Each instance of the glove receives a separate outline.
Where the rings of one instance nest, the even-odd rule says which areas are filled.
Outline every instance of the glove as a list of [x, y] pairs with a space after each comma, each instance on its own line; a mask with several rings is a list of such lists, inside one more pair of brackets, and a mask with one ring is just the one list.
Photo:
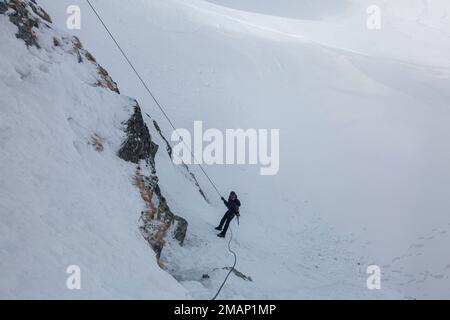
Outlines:
[[222, 199], [220, 200], [225, 201], [225, 198], [223, 197], [220, 198]]

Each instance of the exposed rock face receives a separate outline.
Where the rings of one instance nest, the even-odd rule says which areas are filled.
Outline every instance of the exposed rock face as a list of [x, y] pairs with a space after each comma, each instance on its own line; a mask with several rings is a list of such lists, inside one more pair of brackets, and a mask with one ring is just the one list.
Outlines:
[[[73, 50], [77, 56], [79, 63], [83, 63], [84, 59], [88, 61], [96, 67], [99, 78], [95, 84], [96, 86], [105, 88], [120, 94], [117, 84], [109, 75], [107, 71], [102, 66], [98, 64], [96, 60], [93, 56], [89, 51], [85, 50], [81, 42], [77, 37], [73, 37], [72, 41], [73, 45]], [[54, 38], [55, 46], [57, 46], [58, 40]]]
[[[149, 243], [157, 254], [158, 260], [168, 235], [176, 239], [180, 245], [183, 245], [187, 230], [188, 224], [186, 220], [174, 214], [170, 209], [165, 198], [162, 196], [156, 176], [146, 177], [139, 173], [137, 173], [135, 179], [135, 185], [141, 190], [141, 195], [147, 206], [146, 210], [142, 212], [140, 229], [144, 237]], [[172, 232], [171, 236], [168, 232]]]
[[134, 112], [130, 119], [126, 123], [126, 127], [125, 131], [127, 135], [126, 139], [123, 143], [121, 148], [118, 152], [118, 156], [124, 160], [138, 164], [142, 160], [146, 160], [154, 164], [154, 157], [158, 149], [158, 146], [152, 142], [149, 130], [143, 119], [140, 107], [136, 101], [136, 105], [134, 108]]
[[37, 4], [35, 0], [29, 0], [31, 1], [27, 4], [31, 7], [32, 11], [42, 19], [49, 23], [50, 25], [52, 22], [52, 21], [48, 13], [45, 11], [39, 6]]
[[18, 32], [16, 33], [16, 37], [23, 40], [28, 47], [33, 46], [40, 49], [40, 46], [37, 40], [34, 28], [39, 28], [41, 24], [42, 20], [51, 23], [50, 17], [44, 10], [37, 6], [34, 0], [0, 0], [0, 13], [7, 13], [11, 22], [18, 27]]
[[[136, 101], [133, 114], [125, 124], [126, 138], [118, 152], [118, 156], [124, 160], [134, 163], [138, 165], [134, 183], [140, 190], [142, 198], [146, 204], [146, 210], [142, 212], [140, 222], [141, 222], [140, 229], [144, 237], [149, 243], [156, 253], [158, 260], [168, 235], [176, 239], [182, 245], [185, 238], [188, 224], [186, 220], [176, 215], [172, 212], [160, 190], [156, 173], [155, 162], [155, 157], [158, 147], [152, 140], [149, 130], [143, 119], [141, 110]], [[145, 166], [142, 171], [141, 165]], [[145, 176], [144, 171], [149, 173]], [[173, 233], [169, 235], [171, 229]]]

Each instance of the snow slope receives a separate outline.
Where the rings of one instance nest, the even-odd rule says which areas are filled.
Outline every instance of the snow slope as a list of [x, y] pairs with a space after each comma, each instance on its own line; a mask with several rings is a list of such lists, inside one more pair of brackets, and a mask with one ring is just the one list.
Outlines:
[[[446, 1], [327, 1], [308, 1], [258, 2], [179, 0], [95, 0], [94, 4], [164, 105], [177, 127], [192, 129], [193, 120], [203, 120], [207, 128], [279, 128], [281, 133], [281, 167], [278, 176], [262, 177], [255, 166], [213, 166], [206, 168], [224, 192], [236, 189], [243, 203], [241, 225], [233, 224], [234, 238], [232, 245], [238, 255], [237, 270], [254, 281], [232, 276], [219, 297], [226, 298], [449, 298], [450, 292], [448, 243], [450, 234], [448, 187], [450, 181], [448, 136], [450, 67], [448, 58], [450, 51], [448, 5]], [[166, 268], [194, 298], [211, 298], [220, 284], [233, 258], [226, 252], [226, 242], [216, 237], [212, 229], [225, 210], [198, 169], [192, 167], [212, 204], [205, 203], [182, 167], [173, 166], [167, 154], [158, 152], [156, 161], [162, 188], [173, 210], [190, 221], [184, 248], [170, 243], [164, 248], [162, 258]], [[84, 2], [41, 0], [41, 4], [50, 12], [58, 27], [65, 28], [67, 5], [80, 4], [83, 13], [82, 29], [75, 32], [109, 71], [124, 93], [139, 100], [144, 111], [158, 121], [166, 137], [170, 137], [171, 130]], [[383, 8], [383, 28], [377, 32], [366, 29], [367, 5], [375, 3]], [[366, 268], [370, 263], [382, 266], [382, 291], [369, 291], [366, 287]], [[174, 289], [152, 293], [159, 297], [179, 297], [183, 292]], [[164, 146], [150, 120], [146, 119], [157, 144]], [[109, 203], [117, 212], [124, 204], [115, 197], [118, 203]], [[132, 220], [128, 220], [129, 232], [135, 232]], [[13, 202], [5, 208], [16, 208]]]
[[[24, 41], [15, 37], [17, 29], [5, 15], [0, 15], [0, 93], [0, 180], [2, 184], [0, 195], [1, 222], [0, 227], [0, 299], [81, 299], [98, 298], [102, 299], [135, 298], [185, 298], [188, 294], [172, 277], [158, 267], [154, 255], [137, 228], [137, 222], [144, 205], [137, 189], [131, 183], [135, 168], [117, 157], [116, 153], [124, 138], [122, 122], [129, 118], [133, 110], [134, 100], [103, 88], [93, 86], [98, 76], [95, 66], [88, 62], [78, 63], [75, 51], [71, 55], [72, 43], [67, 35], [42, 27], [37, 32], [41, 50], [34, 47], [27, 48]], [[68, 290], [66, 270], [71, 264], [81, 267], [81, 290]], [[99, 152], [93, 144], [95, 136], [100, 142], [104, 151]], [[61, 43], [57, 49], [53, 44], [53, 37], [57, 37]]]

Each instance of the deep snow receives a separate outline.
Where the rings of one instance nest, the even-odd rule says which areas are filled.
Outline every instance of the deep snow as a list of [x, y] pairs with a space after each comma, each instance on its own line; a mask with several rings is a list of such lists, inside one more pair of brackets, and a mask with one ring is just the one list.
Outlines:
[[[215, 166], [207, 168], [224, 193], [236, 189], [243, 203], [241, 225], [232, 224], [235, 236], [232, 244], [239, 256], [237, 269], [253, 279], [251, 283], [233, 275], [222, 293], [221, 298], [448, 298], [450, 294], [448, 242], [450, 233], [448, 186], [450, 181], [448, 109], [450, 76], [449, 6], [446, 1], [306, 1], [302, 3], [287, 0], [260, 5], [258, 1], [247, 1], [244, 7], [239, 1], [159, 0], [93, 1], [114, 33], [162, 102], [177, 126], [192, 129], [193, 120], [203, 120], [205, 126], [217, 128], [279, 128], [281, 132], [281, 171], [276, 177], [260, 177], [258, 168], [250, 166]], [[12, 134], [2, 127], [2, 181], [18, 181], [2, 190], [2, 212], [50, 212], [47, 222], [56, 233], [62, 231], [53, 224], [63, 218], [51, 206], [43, 204], [41, 199], [67, 197], [67, 204], [75, 203], [70, 219], [79, 212], [104, 212], [89, 224], [85, 220], [93, 216], [85, 213], [79, 228], [92, 225], [92, 234], [101, 238], [112, 235], [107, 230], [120, 226], [116, 233], [129, 235], [117, 241], [123, 251], [135, 248], [139, 272], [130, 272], [127, 259], [116, 259], [100, 243], [95, 261], [102, 261], [118, 272], [135, 276], [124, 291], [98, 290], [98, 284], [111, 284], [111, 279], [85, 280], [92, 291], [80, 291], [82, 298], [97, 294], [118, 297], [134, 297], [147, 287], [146, 294], [159, 298], [183, 296], [185, 291], [151, 261], [151, 253], [139, 236], [134, 218], [129, 219], [125, 212], [138, 212], [141, 204], [127, 174], [108, 176], [105, 161], [115, 167], [125, 166], [113, 157], [114, 142], [105, 160], [84, 144], [75, 156], [72, 141], [87, 133], [74, 125], [75, 138], [50, 143], [69, 150], [44, 150], [50, 138], [41, 132], [59, 130], [52, 125], [68, 123], [62, 116], [49, 124], [34, 113], [30, 122], [22, 127], [41, 138], [16, 143], [12, 150], [31, 149], [20, 158], [3, 146]], [[225, 210], [197, 168], [192, 167], [213, 205], [209, 205], [202, 199], [182, 168], [174, 166], [162, 147], [157, 155], [157, 166], [162, 188], [173, 211], [189, 220], [188, 235], [183, 249], [171, 241], [162, 252], [166, 267], [194, 299], [212, 297], [226, 272], [222, 268], [232, 262], [224, 241], [216, 237], [212, 229]], [[75, 32], [118, 82], [122, 92], [139, 100], [143, 109], [158, 121], [168, 138], [171, 130], [83, 1], [40, 0], [60, 29], [65, 28], [65, 10], [69, 4], [80, 4], [83, 13], [82, 30]], [[107, 108], [100, 113], [97, 122], [89, 122], [82, 110], [70, 109], [72, 95], [86, 106], [108, 94], [70, 86], [56, 79], [43, 95], [26, 108], [37, 110], [52, 101], [55, 105], [54, 92], [67, 92], [60, 104], [94, 128], [113, 116]], [[55, 237], [74, 241], [81, 255], [49, 253], [39, 260], [42, 266], [39, 276], [68, 260], [79, 259], [89, 269], [92, 247], [61, 235], [44, 237], [32, 226], [24, 231], [43, 252]], [[383, 9], [383, 28], [378, 31], [368, 31], [365, 26], [367, 5], [379, 3]], [[369, 291], [366, 287], [366, 266], [373, 263], [382, 266], [382, 291]], [[15, 92], [13, 70], [6, 61], [2, 66], [2, 92]], [[10, 256], [27, 247], [36, 248], [10, 235], [0, 242], [11, 244], [1, 253]], [[37, 286], [24, 284], [4, 285], [0, 288], [13, 287], [19, 290], [5, 293], [11, 296], [36, 293]], [[54, 161], [63, 178], [51, 179], [54, 169], [46, 161], [48, 152], [63, 157]], [[79, 196], [63, 193], [70, 181], [80, 190]], [[15, 233], [17, 220], [12, 218], [2, 235]], [[28, 254], [5, 266], [27, 265]], [[153, 136], [160, 146], [164, 145], [148, 120]], [[96, 196], [85, 193], [93, 179]], [[9, 60], [20, 61], [8, 44]], [[27, 268], [12, 273], [19, 282]], [[8, 105], [15, 105], [14, 98], [1, 95]], [[104, 132], [104, 136], [114, 140], [118, 133]], [[104, 222], [110, 216], [120, 217], [120, 221]], [[60, 294], [47, 287], [49, 297]], [[28, 183], [30, 175], [40, 183]], [[62, 61], [66, 75], [73, 76]], [[18, 114], [12, 114], [13, 119], [23, 121]], [[210, 279], [202, 280], [202, 274], [210, 274]], [[31, 206], [20, 211], [18, 204]], [[9, 35], [8, 42], [20, 44]], [[43, 188], [40, 181], [50, 179]]]

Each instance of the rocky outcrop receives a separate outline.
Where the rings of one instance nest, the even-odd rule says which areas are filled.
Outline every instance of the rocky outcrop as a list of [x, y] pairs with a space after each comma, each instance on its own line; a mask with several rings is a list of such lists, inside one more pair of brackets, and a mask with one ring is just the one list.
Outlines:
[[8, 15], [10, 21], [17, 26], [18, 30], [16, 37], [23, 40], [28, 47], [33, 46], [37, 48], [40, 48], [36, 35], [35, 29], [40, 28], [42, 24], [46, 27], [49, 27], [47, 23], [51, 23], [50, 17], [42, 8], [38, 7], [34, 0], [0, 0], [0, 13]]
[[140, 228], [142, 234], [152, 247], [156, 253], [159, 261], [161, 253], [166, 241], [167, 237], [172, 237], [178, 241], [180, 245], [183, 245], [187, 230], [188, 224], [186, 220], [174, 214], [170, 209], [165, 198], [163, 197], [155, 177], [148, 177], [144, 176], [139, 172], [136, 173], [134, 184], [140, 189], [142, 198], [147, 205], [146, 210], [141, 213]]
[[143, 119], [140, 107], [137, 102], [134, 108], [134, 113], [126, 123], [125, 126], [126, 139], [118, 152], [118, 156], [124, 160], [137, 164], [142, 160], [149, 161], [153, 167], [154, 165], [154, 158], [158, 150], [158, 146], [152, 142], [149, 130]]
[[[35, 32], [40, 28], [51, 28], [52, 20], [48, 13], [44, 10], [33, 0], [0, 0], [0, 14], [6, 14], [11, 22], [19, 29], [15, 36], [19, 39], [22, 39], [28, 47], [42, 48]], [[55, 47], [70, 46], [69, 52], [75, 54], [80, 64], [86, 60], [93, 64], [97, 71], [98, 77], [97, 82], [92, 85], [106, 88], [120, 94], [117, 84], [112, 79], [104, 68], [100, 66], [91, 54], [83, 48], [81, 41], [76, 37], [59, 39], [53, 38], [53, 44]]]
[[158, 150], [158, 146], [153, 142], [148, 128], [143, 119], [141, 110], [137, 102], [134, 108], [134, 112], [128, 121], [124, 123], [125, 129], [126, 137], [118, 153], [119, 157], [126, 161], [138, 164], [134, 180], [134, 184], [139, 188], [142, 198], [146, 205], [146, 209], [141, 213], [140, 224], [141, 233], [151, 246], [156, 253], [159, 260], [164, 244], [168, 237], [176, 239], [182, 246], [186, 235], [188, 224], [186, 220], [174, 214], [171, 210], [158, 184], [159, 180], [156, 174], [155, 161], [155, 156]]
[[[73, 51], [76, 55], [79, 63], [83, 63], [85, 59], [86, 60], [95, 66], [98, 76], [97, 82], [93, 85], [105, 88], [120, 94], [120, 92], [117, 83], [113, 81], [106, 69], [105, 69], [99, 64], [97, 62], [93, 55], [89, 51], [85, 50], [81, 42], [77, 37], [73, 37], [72, 41], [73, 47]], [[54, 41], [57, 45], [58, 41], [56, 38]]]
[[51, 24], [52, 22], [51, 18], [48, 13], [39, 6], [37, 4], [35, 0], [30, 0], [30, 1], [28, 4], [31, 8], [34, 14], [35, 14], [48, 23]]

